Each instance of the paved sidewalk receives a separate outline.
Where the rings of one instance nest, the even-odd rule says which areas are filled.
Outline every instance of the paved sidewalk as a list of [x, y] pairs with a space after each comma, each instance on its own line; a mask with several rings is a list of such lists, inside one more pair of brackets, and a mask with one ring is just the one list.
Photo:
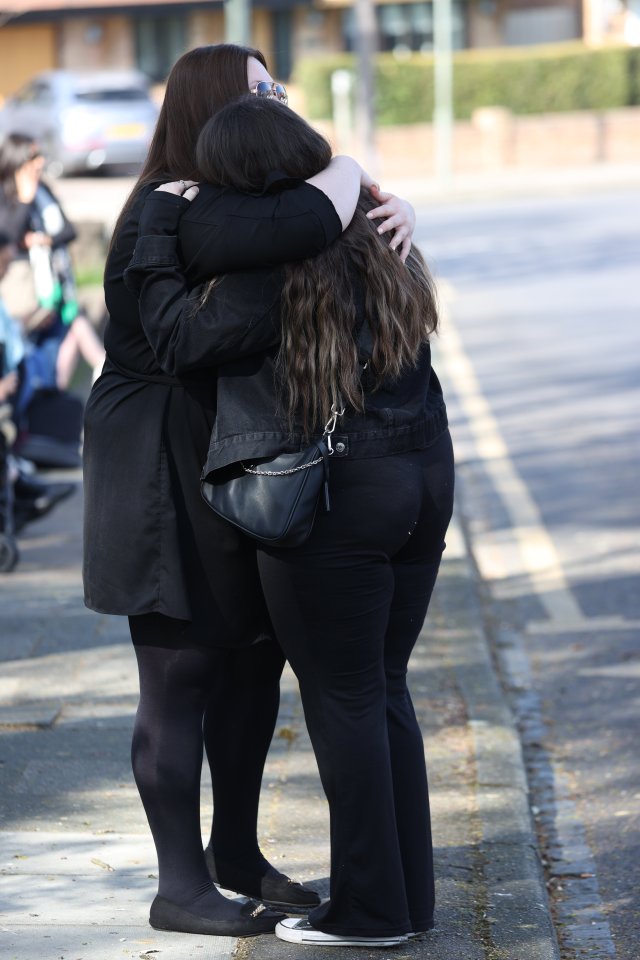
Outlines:
[[508, 167], [477, 173], [455, 174], [446, 185], [434, 178], [427, 178], [418, 174], [401, 178], [385, 177], [383, 185], [385, 189], [410, 199], [413, 204], [423, 204], [466, 202], [480, 202], [524, 198], [533, 200], [546, 196], [569, 195], [615, 189], [626, 189], [640, 184], [640, 163], [617, 164], [609, 163], [550, 168], [538, 167]]
[[[264, 936], [250, 941], [156, 933], [147, 925], [148, 908], [155, 889], [155, 856], [129, 767], [129, 741], [136, 700], [136, 670], [124, 621], [90, 613], [82, 607], [79, 569], [81, 490], [50, 517], [28, 528], [20, 543], [22, 560], [13, 574], [0, 576], [0, 747], [0, 954], [8, 960], [185, 960], [235, 957], [241, 960], [316, 960], [336, 955], [335, 949], [298, 947]], [[339, 949], [340, 958], [429, 958], [447, 960], [558, 960], [533, 836], [519, 743], [488, 655], [472, 572], [458, 527], [454, 524], [434, 604], [413, 661], [411, 683], [423, 729], [431, 782], [438, 882], [437, 930], [396, 950]], [[328, 865], [328, 814], [305, 730], [295, 681], [287, 674], [279, 723], [265, 778], [260, 824], [262, 849], [278, 867], [326, 892]], [[211, 809], [208, 779], [203, 782], [203, 823], [208, 824]]]

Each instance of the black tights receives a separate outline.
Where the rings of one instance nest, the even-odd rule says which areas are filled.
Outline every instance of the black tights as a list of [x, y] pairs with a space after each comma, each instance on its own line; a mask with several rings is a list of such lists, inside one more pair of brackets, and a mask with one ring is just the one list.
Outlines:
[[279, 702], [279, 681], [285, 659], [275, 642], [268, 639], [238, 650], [180, 646], [184, 624], [157, 613], [128, 618], [140, 675], [140, 698], [132, 742], [132, 762], [134, 774], [159, 857], [159, 895], [214, 919], [230, 918], [238, 910], [212, 886], [205, 864], [200, 827], [200, 779], [204, 741], [213, 781], [214, 811], [211, 841], [216, 858], [260, 871], [265, 864], [256, 841], [258, 804], [264, 764], [275, 726]]

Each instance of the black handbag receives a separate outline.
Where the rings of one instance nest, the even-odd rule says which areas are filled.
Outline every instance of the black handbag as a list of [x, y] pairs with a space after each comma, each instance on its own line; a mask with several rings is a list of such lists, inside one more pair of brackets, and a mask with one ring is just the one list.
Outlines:
[[[311, 533], [322, 491], [324, 495], [324, 509], [330, 511], [329, 488], [329, 457], [333, 452], [331, 436], [344, 409], [334, 402], [321, 439], [312, 443], [303, 451], [281, 454], [249, 463], [239, 462], [208, 474], [201, 478], [201, 492], [204, 499], [214, 512], [239, 528], [242, 532], [264, 544], [279, 547], [294, 547], [303, 544]], [[362, 376], [371, 355], [371, 333], [365, 321], [358, 332], [357, 344]]]
[[201, 492], [204, 499], [214, 512], [239, 528], [242, 532], [266, 545], [281, 547], [299, 546], [307, 540], [313, 527], [321, 492], [323, 492], [325, 511], [330, 509], [328, 484], [329, 474], [329, 457], [332, 453], [331, 438], [339, 416], [344, 412], [334, 407], [321, 439], [313, 442], [302, 451], [282, 454], [248, 463], [239, 462], [210, 473], [201, 479]]

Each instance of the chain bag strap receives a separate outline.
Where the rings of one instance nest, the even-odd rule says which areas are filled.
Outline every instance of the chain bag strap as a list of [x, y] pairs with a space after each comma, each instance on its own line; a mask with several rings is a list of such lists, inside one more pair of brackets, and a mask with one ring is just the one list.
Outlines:
[[245, 473], [255, 476], [266, 476], [270, 477], [289, 476], [295, 473], [323, 464], [324, 468], [324, 497], [325, 509], [328, 513], [330, 509], [330, 503], [328, 483], [328, 465], [327, 456], [331, 456], [334, 452], [331, 439], [336, 427], [338, 418], [344, 414], [345, 408], [338, 409], [334, 402], [331, 409], [331, 416], [324, 428], [321, 443], [326, 443], [327, 452], [323, 452], [315, 459], [282, 470], [267, 470], [257, 467], [247, 466], [244, 462], [240, 463]]
[[293, 547], [304, 543], [311, 532], [322, 492], [325, 510], [330, 510], [328, 478], [329, 474], [328, 463], [333, 450], [331, 437], [344, 410], [334, 405], [330, 418], [326, 425], [321, 438], [299, 452], [285, 453], [254, 463], [241, 462], [210, 474], [201, 480], [201, 492], [206, 502], [216, 513], [236, 526], [244, 533], [266, 545], [281, 547]]

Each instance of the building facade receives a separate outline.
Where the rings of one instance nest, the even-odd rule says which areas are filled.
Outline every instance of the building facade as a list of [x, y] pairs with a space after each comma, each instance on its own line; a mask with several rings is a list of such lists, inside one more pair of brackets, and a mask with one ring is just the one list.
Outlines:
[[[38, 71], [57, 68], [76, 69], [139, 68], [160, 85], [178, 56], [195, 45], [221, 42], [224, 38], [224, 13], [222, 0], [178, 4], [161, 0], [138, 0], [135, 4], [113, 0], [67, 0], [61, 7], [60, 0], [3, 0], [0, 15], [0, 99], [11, 94]], [[638, 0], [535, 0], [452, 0], [454, 44], [457, 49], [553, 42], [583, 38], [589, 43], [599, 43], [611, 39], [624, 39], [624, 16], [635, 16], [634, 5], [640, 6]], [[252, 43], [266, 53], [273, 74], [286, 81], [297, 58], [353, 49], [355, 38], [354, 0], [318, 0], [304, 5], [293, 0], [254, 0], [252, 11]], [[433, 46], [433, 3], [429, 0], [375, 0], [379, 50], [430, 51]], [[615, 30], [622, 31], [622, 37], [613, 37]]]

